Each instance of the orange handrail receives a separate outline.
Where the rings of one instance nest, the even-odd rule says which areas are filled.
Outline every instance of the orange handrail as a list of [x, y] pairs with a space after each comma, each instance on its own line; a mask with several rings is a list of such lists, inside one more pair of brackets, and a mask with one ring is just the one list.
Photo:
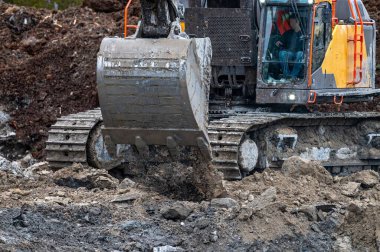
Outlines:
[[337, 100], [337, 96], [334, 96], [334, 104], [337, 105], [342, 105], [344, 100], [344, 96], [341, 96], [339, 101]]
[[138, 26], [136, 25], [128, 25], [128, 10], [132, 1], [133, 0], [129, 0], [125, 8], [124, 13], [124, 37], [125, 39], [128, 35], [128, 28], [132, 28], [137, 29]]
[[336, 16], [336, 6], [337, 0], [332, 0], [332, 29], [334, 29], [336, 25], [337, 25], [339, 21], [337, 17]]
[[[353, 85], [360, 84], [363, 78], [363, 70], [364, 44], [364, 23], [357, 0], [352, 0], [354, 1], [355, 11], [357, 12], [357, 16], [355, 13], [351, 3], [351, 0], [348, 0], [351, 15], [354, 19], [354, 39], [352, 40], [354, 43], [354, 63], [353, 76], [353, 80], [352, 82], [348, 82], [348, 84]], [[357, 80], [358, 71], [357, 70], [358, 65], [357, 61], [357, 57], [359, 53], [359, 80]], [[357, 42], [360, 42], [360, 51], [358, 54]], [[360, 34], [358, 34], [358, 27], [360, 27]], [[359, 40], [358, 41], [358, 36], [360, 36]], [[359, 22], [358, 20], [359, 17]]]
[[317, 99], [317, 95], [316, 91], [312, 90], [309, 92], [308, 100], [307, 103], [310, 104], [315, 104]]

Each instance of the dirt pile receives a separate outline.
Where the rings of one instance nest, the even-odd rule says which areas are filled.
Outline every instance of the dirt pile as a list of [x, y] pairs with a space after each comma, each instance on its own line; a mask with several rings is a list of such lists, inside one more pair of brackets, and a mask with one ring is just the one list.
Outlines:
[[118, 0], [101, 0], [103, 1], [95, 0], [84, 0], [82, 6], [84, 7], [88, 7], [98, 12], [114, 12], [119, 11], [124, 9], [125, 5], [124, 2], [126, 1]]
[[[108, 13], [98, 13], [88, 8], [71, 8], [64, 11], [53, 11], [21, 7], [0, 3], [0, 96], [1, 104], [12, 117], [10, 124], [17, 133], [17, 138], [31, 147], [35, 157], [42, 157], [48, 128], [59, 116], [86, 110], [98, 106], [96, 86], [96, 57], [101, 40], [106, 36], [122, 35], [123, 12]], [[136, 6], [131, 9], [131, 14], [140, 15]]]
[[[308, 168], [304, 165], [297, 177], [289, 176], [290, 162], [284, 170], [268, 170], [262, 173], [257, 173], [241, 181], [225, 182], [226, 194], [221, 198], [194, 202], [176, 200], [158, 193], [148, 182], [128, 179], [121, 182], [108, 177], [104, 171], [86, 170], [74, 166], [55, 173], [42, 163], [24, 169], [23, 175], [16, 175], [10, 172], [0, 172], [0, 251], [22, 250], [74, 251], [148, 251], [169, 248], [173, 251], [376, 251], [380, 248], [377, 242], [380, 225], [378, 213], [380, 209], [380, 186], [378, 173], [364, 171], [355, 176], [342, 178], [336, 177], [327, 183], [320, 179], [320, 173], [308, 173]], [[77, 186], [59, 183], [71, 173], [75, 173], [74, 177], [87, 180], [85, 184]], [[97, 182], [101, 177], [113, 180], [115, 186], [105, 187]], [[347, 196], [346, 192], [354, 184], [355, 192]], [[364, 186], [370, 182], [371, 187]], [[89, 183], [95, 186], [88, 187]]]

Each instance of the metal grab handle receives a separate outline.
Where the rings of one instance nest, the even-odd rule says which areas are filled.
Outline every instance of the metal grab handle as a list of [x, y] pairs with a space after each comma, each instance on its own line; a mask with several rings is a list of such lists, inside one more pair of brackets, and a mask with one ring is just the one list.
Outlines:
[[317, 95], [316, 91], [312, 90], [309, 94], [307, 103], [310, 104], [315, 104], [317, 99]]
[[334, 104], [337, 105], [342, 105], [344, 100], [344, 96], [341, 96], [340, 99], [339, 103], [337, 100], [337, 96], [334, 96]]

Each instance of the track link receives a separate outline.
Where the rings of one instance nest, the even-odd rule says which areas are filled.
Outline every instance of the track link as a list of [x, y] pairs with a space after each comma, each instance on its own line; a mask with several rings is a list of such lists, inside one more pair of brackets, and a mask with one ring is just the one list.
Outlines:
[[92, 130], [98, 123], [102, 121], [102, 117], [100, 109], [95, 109], [79, 113], [69, 115], [59, 118], [57, 122], [50, 128], [48, 140], [46, 143], [46, 159], [51, 167], [56, 168], [62, 168], [76, 163], [87, 164], [87, 142]]
[[245, 138], [246, 133], [250, 130], [259, 128], [283, 118], [282, 116], [273, 115], [271, 116], [266, 116], [263, 114], [259, 114], [255, 116], [235, 116], [218, 120], [211, 121], [208, 129], [208, 133], [212, 150], [213, 158], [212, 162], [215, 168], [216, 168], [223, 173], [225, 179], [230, 180], [243, 179], [241, 178], [245, 175], [241, 172], [239, 160], [239, 148], [241, 143]]

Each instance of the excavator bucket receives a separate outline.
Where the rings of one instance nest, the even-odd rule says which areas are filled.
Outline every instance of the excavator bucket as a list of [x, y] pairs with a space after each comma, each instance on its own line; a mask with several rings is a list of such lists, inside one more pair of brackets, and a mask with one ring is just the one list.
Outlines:
[[104, 121], [103, 136], [115, 144], [127, 144], [136, 145], [139, 150], [150, 145], [167, 145], [170, 149], [179, 146], [197, 146], [209, 153], [209, 143], [207, 131], [208, 121], [208, 105], [211, 53], [211, 44], [209, 39], [174, 39], [104, 38], [98, 55], [97, 78], [100, 105]]

